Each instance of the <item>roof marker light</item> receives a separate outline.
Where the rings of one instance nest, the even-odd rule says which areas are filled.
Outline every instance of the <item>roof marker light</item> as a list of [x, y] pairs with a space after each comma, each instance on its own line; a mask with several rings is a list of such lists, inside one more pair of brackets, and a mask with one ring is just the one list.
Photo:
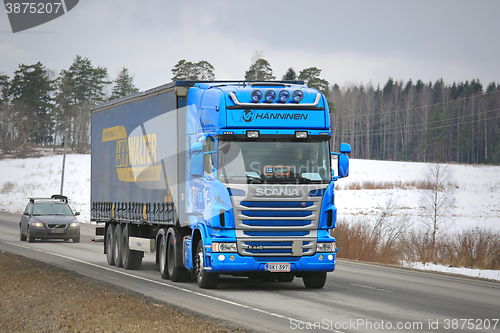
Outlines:
[[297, 103], [298, 103], [303, 99], [304, 95], [304, 93], [300, 90], [295, 90], [292, 95], [292, 99]]
[[286, 90], [281, 90], [278, 95], [280, 102], [285, 103], [290, 97], [290, 93]]
[[253, 90], [251, 94], [251, 99], [256, 103], [260, 101], [262, 99], [263, 95], [261, 91], [259, 90]]
[[266, 101], [269, 103], [273, 102], [276, 98], [276, 92], [272, 90], [268, 90], [267, 92], [266, 90], [265, 97]]

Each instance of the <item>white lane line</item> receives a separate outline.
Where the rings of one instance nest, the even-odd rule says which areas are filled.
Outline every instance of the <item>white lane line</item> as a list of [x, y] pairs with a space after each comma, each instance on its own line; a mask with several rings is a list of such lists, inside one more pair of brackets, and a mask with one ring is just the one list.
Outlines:
[[[55, 256], [66, 259], [85, 264], [130, 277], [135, 278], [164, 286], [210, 299], [257, 312], [265, 314], [270, 316], [288, 320], [291, 322], [307, 325], [313, 325], [314, 323], [304, 321], [282, 315], [257, 308], [247, 305], [205, 294], [162, 282], [153, 280], [135, 275], [129, 273], [125, 271], [116, 270], [111, 268], [88, 262], [78, 259], [59, 254], [46, 251], [10, 242], [4, 241], [7, 244]], [[333, 329], [328, 331], [338, 333], [345, 333], [345, 332]]]
[[351, 285], [365, 288], [370, 289], [371, 289], [387, 292], [391, 293], [395, 291], [393, 291], [385, 289], [378, 288], [364, 285], [351, 283]]

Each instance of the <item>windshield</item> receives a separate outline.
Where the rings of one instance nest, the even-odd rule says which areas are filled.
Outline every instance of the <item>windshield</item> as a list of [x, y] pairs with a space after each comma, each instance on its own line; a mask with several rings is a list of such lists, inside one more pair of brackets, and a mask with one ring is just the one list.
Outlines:
[[329, 141], [306, 142], [291, 142], [287, 141], [259, 142], [226, 141], [220, 140], [218, 154], [218, 179], [224, 183], [329, 183], [331, 179], [330, 158]]
[[72, 215], [72, 212], [68, 205], [61, 203], [62, 204], [50, 203], [44, 203], [40, 204], [36, 204], [33, 209], [33, 215]]

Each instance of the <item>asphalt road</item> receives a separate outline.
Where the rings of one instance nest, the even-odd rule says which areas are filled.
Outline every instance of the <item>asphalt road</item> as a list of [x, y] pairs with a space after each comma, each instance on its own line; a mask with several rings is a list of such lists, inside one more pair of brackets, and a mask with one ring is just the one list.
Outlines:
[[341, 260], [337, 261], [337, 270], [329, 275], [325, 287], [320, 290], [306, 290], [298, 277], [291, 283], [265, 283], [244, 278], [222, 277], [217, 290], [201, 290], [195, 282], [175, 283], [161, 279], [159, 272], [154, 270], [154, 254], [146, 254], [141, 270], [131, 271], [107, 265], [102, 243], [88, 242], [94, 235], [94, 226], [82, 225], [81, 243], [53, 241], [20, 242], [19, 237], [19, 216], [0, 212], [0, 249], [57, 265], [84, 275], [110, 282], [160, 300], [178, 305], [215, 317], [222, 318], [259, 331], [272, 332], [317, 331], [348, 332], [406, 331], [421, 332], [500, 332], [500, 283], [396, 268]]

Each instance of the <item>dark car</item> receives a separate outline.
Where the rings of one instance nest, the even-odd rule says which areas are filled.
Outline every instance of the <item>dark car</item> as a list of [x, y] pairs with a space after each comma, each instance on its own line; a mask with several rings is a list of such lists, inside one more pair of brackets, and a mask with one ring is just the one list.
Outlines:
[[20, 241], [28, 240], [31, 244], [36, 239], [62, 239], [66, 241], [72, 239], [74, 244], [80, 242], [80, 226], [76, 216], [80, 215], [79, 211], [74, 213], [68, 204], [68, 199], [64, 196], [55, 195], [50, 198], [31, 198], [23, 213], [20, 224]]

